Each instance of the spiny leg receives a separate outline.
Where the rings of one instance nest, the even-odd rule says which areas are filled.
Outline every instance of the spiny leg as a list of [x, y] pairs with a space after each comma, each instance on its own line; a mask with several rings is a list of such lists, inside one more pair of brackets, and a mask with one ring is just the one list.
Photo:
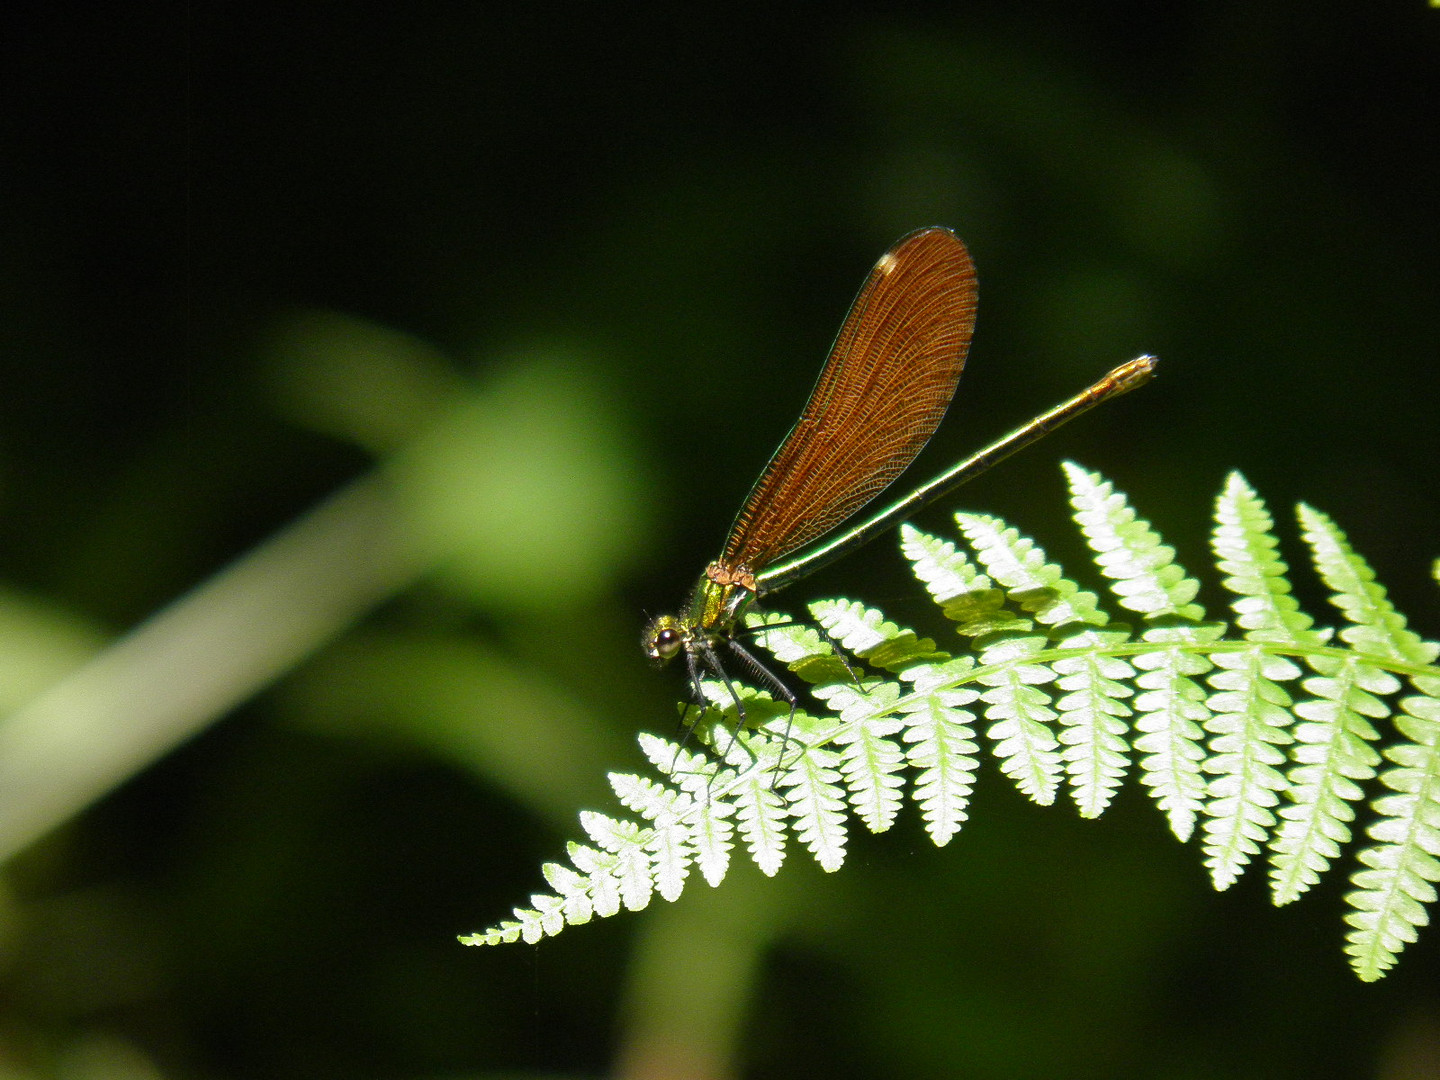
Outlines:
[[[713, 645], [704, 640], [698, 640], [687, 647], [686, 656], [692, 690], [699, 712], [694, 722], [688, 725], [681, 723], [685, 730], [678, 744], [670, 772], [673, 777], [678, 765], [679, 756], [694, 731], [694, 724], [698, 722], [710, 705], [703, 691], [702, 667], [722, 683], [735, 706], [737, 714], [736, 725], [723, 749], [717, 746], [710, 747], [717, 757], [717, 764], [722, 767], [747, 719], [744, 702]], [[781, 692], [790, 699], [792, 715], [794, 710], [794, 697], [781, 685]], [[740, 745], [753, 760], [757, 760], [748, 746], [742, 740]], [[774, 681], [774, 676], [761, 668], [765, 676]], [[743, 650], [741, 655], [755, 663]]]
[[[746, 628], [744, 632], [757, 639], [769, 630], [801, 625], [810, 625], [830, 648], [834, 657], [841, 663], [860, 695], [866, 693], [861, 670], [851, 663], [839, 641], [820, 622], [785, 621]], [[731, 647], [745, 660], [752, 671], [765, 681], [790, 703], [790, 711], [783, 740], [780, 757], [777, 761], [772, 784], [773, 788], [782, 769], [785, 749], [789, 742], [797, 703], [797, 698], [775, 674], [735, 640], [731, 639]]]
[[864, 694], [862, 674], [848, 659], [846, 652], [837, 639], [819, 622], [791, 620], [748, 627], [741, 632], [758, 639], [770, 630], [787, 628], [793, 626], [811, 626], [815, 631], [830, 648], [835, 658], [840, 662], [855, 685], [857, 690]]
[[[700, 666], [696, 661], [696, 654], [688, 648], [685, 651], [685, 667], [690, 674], [690, 696], [702, 716], [706, 707], [706, 697], [700, 683]], [[677, 725], [678, 729], [675, 733], [675, 755], [670, 761], [670, 775], [675, 776], [675, 769], [680, 768], [680, 756], [694, 731], [694, 723], [685, 723], [685, 714], [681, 713]]]
[[[737, 715], [736, 725], [724, 747], [712, 747], [722, 765], [747, 723], [745, 703], [724, 665], [715, 644], [708, 640], [698, 639], [687, 644], [686, 657], [692, 693], [701, 715], [710, 705], [703, 691], [703, 675], [707, 672], [722, 683], [735, 706]], [[794, 717], [798, 707], [798, 696], [753, 653], [733, 637], [725, 637], [726, 643], [745, 668], [788, 705], [786, 723], [771, 780], [771, 790], [775, 788], [784, 766], [785, 753], [792, 738]], [[860, 672], [851, 664], [837, 640], [820, 624], [810, 624], [831, 649], [859, 690], [864, 693]], [[768, 630], [799, 624], [794, 621], [747, 628], [743, 632], [757, 638]], [[686, 730], [679, 743], [671, 770], [672, 776], [678, 764], [679, 757], [693, 732], [693, 725], [684, 725]], [[738, 741], [753, 762], [759, 762], [756, 754], [743, 739]]]
[[794, 717], [798, 704], [798, 698], [782, 680], [737, 640], [731, 638], [727, 640], [731, 649], [752, 672], [769, 685], [771, 689], [786, 701], [789, 707], [781, 746], [771, 780], [771, 791], [775, 788], [783, 765], [785, 751], [790, 741]]
[[860, 671], [851, 664], [844, 649], [822, 624], [817, 622], [813, 625], [817, 632], [830, 647], [834, 655], [844, 667], [858, 691], [863, 694], [864, 690]]
[[676, 741], [676, 749], [669, 772], [673, 777], [677, 770], [680, 756], [684, 751], [694, 732], [694, 726], [704, 714], [709, 705], [704, 695], [701, 671], [695, 648], [687, 646], [685, 655], [692, 699], [697, 711], [695, 719], [688, 723], [683, 712], [679, 720]]
[[[723, 684], [736, 708], [737, 714], [736, 727], [730, 732], [730, 738], [723, 749], [714, 748], [722, 765], [728, 757], [747, 721], [745, 705], [735, 685], [721, 661], [718, 652], [709, 642], [704, 642], [703, 647], [704, 660], [714, 675], [718, 677]], [[753, 761], [758, 763], [758, 758], [742, 739], [739, 743]], [[733, 638], [726, 638], [732, 649], [738, 648]], [[739, 655], [753, 660], [741, 649]]]

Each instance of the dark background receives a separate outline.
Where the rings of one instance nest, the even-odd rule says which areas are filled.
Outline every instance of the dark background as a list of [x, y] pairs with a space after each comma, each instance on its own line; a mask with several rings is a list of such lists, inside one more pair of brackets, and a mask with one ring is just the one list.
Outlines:
[[[377, 464], [475, 502], [506, 507], [498, 556], [473, 544], [261, 694], [9, 863], [0, 915], [0, 1069], [25, 1077], [450, 1077], [499, 1075], [1420, 1078], [1440, 1071], [1440, 945], [1426, 933], [1384, 983], [1360, 985], [1341, 955], [1345, 864], [1299, 906], [1270, 908], [1259, 870], [1220, 896], [1133, 784], [1099, 823], [1025, 803], [985, 764], [968, 826], [937, 852], [908, 811], [891, 835], [854, 836], [845, 870], [827, 877], [797, 851], [774, 882], [737, 868], [731, 881], [531, 945], [472, 951], [454, 943], [543, 887], [539, 863], [560, 856], [582, 807], [609, 808], [603, 772], [638, 767], [634, 730], [668, 731], [680, 675], [650, 673], [635, 646], [645, 615], [677, 604], [804, 398], [852, 293], [879, 252], [912, 227], [947, 223], [967, 239], [981, 274], [980, 323], [961, 395], [923, 461], [936, 469], [1143, 350], [1163, 357], [1160, 379], [979, 480], [954, 503], [1010, 517], [1082, 574], [1057, 462], [1068, 456], [1108, 474], [1206, 579], [1208, 512], [1227, 471], [1239, 468], [1271, 504], [1306, 607], [1333, 619], [1304, 566], [1289, 507], [1303, 499], [1336, 517], [1422, 634], [1440, 634], [1429, 564], [1438, 552], [1440, 16], [1420, 0], [1306, 2], [746, 5], [197, 5], [133, 10], [10, 4], [1, 17], [0, 579], [9, 593], [98, 640], [127, 629]], [[845, 593], [942, 635], [885, 539], [783, 599]], [[470, 402], [487, 442], [444, 441], [406, 401]], [[470, 511], [420, 504], [417, 521]]]

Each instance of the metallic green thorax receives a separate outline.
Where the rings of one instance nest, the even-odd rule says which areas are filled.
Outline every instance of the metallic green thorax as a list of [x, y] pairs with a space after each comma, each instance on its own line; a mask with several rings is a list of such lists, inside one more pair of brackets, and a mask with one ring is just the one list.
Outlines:
[[719, 564], [711, 563], [693, 591], [687, 606], [687, 617], [691, 624], [708, 632], [729, 636], [756, 598], [753, 576], [747, 574], [740, 576], [722, 574]]
[[651, 622], [644, 636], [645, 651], [652, 660], [664, 662], [681, 652], [708, 651], [723, 641], [733, 638], [736, 627], [757, 596], [753, 575], [745, 571], [732, 572], [716, 563], [711, 563], [692, 591], [681, 616], [662, 615]]

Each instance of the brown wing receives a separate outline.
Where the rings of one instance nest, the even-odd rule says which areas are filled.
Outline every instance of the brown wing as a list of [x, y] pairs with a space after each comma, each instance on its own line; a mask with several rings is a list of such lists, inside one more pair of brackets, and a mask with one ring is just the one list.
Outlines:
[[912, 462], [942, 419], [963, 368], [976, 316], [976, 276], [964, 243], [949, 230], [936, 227], [913, 232], [900, 240], [877, 262], [854, 301], [804, 411], [750, 493], [734, 523], [721, 560], [724, 565], [758, 571], [840, 524], [885, 488]]

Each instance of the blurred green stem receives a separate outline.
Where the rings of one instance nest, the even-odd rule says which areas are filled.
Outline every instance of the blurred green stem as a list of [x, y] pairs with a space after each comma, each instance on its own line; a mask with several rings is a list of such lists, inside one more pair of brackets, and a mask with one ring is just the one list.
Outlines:
[[268, 684], [418, 575], [421, 567], [398, 541], [388, 495], [379, 479], [368, 477], [354, 483], [132, 631], [28, 705], [0, 721], [0, 859], [6, 859], [80, 811]]

